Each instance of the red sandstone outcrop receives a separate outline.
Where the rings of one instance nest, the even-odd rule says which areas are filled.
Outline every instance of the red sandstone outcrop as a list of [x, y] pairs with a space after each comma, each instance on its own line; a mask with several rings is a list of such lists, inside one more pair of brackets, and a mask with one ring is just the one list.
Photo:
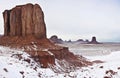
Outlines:
[[[40, 52], [37, 51], [35, 52], [31, 52], [32, 54], [31, 53], [32, 56], [35, 60], [36, 61], [41, 63], [41, 67], [46, 68], [47, 68], [49, 64], [55, 65], [55, 57], [51, 52], [47, 51], [38, 51]], [[34, 53], [34, 54], [33, 55], [33, 53]]]
[[60, 44], [64, 42], [63, 40], [59, 38], [55, 35], [54, 35], [50, 37], [50, 41], [54, 43], [60, 43]]
[[50, 66], [49, 65], [49, 64], [54, 65], [55, 63], [55, 59], [62, 60], [66, 60], [69, 64], [77, 66], [85, 66], [87, 64], [92, 64], [91, 62], [87, 61], [82, 58], [81, 59], [75, 56], [73, 53], [69, 52], [68, 48], [64, 47], [58, 46], [50, 42], [50, 40], [46, 38], [46, 26], [44, 20], [44, 15], [42, 10], [38, 4], [32, 5], [34, 4], [27, 4], [25, 5], [21, 5], [17, 6], [14, 8], [10, 10], [6, 10], [3, 12], [4, 22], [4, 36], [0, 37], [0, 45], [8, 46], [14, 48], [18, 48], [23, 50], [32, 56], [38, 62], [40, 62], [41, 66], [45, 68]]
[[23, 5], [17, 6], [14, 8], [10, 10], [6, 10], [3, 12], [4, 22], [4, 35], [7, 36], [24, 36], [33, 35], [39, 38], [46, 38], [46, 28], [44, 20], [44, 16], [43, 12], [41, 8], [38, 4], [32, 5], [34, 4], [25, 4], [27, 5]]
[[89, 43], [88, 41], [88, 44], [100, 44], [96, 39], [96, 37], [92, 37], [92, 39]]

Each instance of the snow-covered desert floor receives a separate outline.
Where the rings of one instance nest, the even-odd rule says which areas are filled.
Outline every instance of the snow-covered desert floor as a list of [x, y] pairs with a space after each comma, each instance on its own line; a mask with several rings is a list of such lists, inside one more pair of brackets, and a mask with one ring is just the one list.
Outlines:
[[95, 61], [95, 60], [99, 62], [99, 60], [104, 62], [102, 63], [96, 63], [92, 66], [86, 67], [84, 67], [75, 71], [74, 73], [78, 75], [74, 78], [120, 78], [120, 44], [82, 44], [76, 43], [74, 44], [64, 44], [64, 46], [66, 46], [70, 48], [70, 51], [77, 55], [81, 55], [85, 57], [91, 61]]
[[[120, 78], [120, 52], [119, 48], [120, 46], [118, 44], [114, 45], [112, 44], [106, 45], [102, 44], [96, 45], [87, 45], [75, 44], [73, 45], [71, 44], [68, 46], [68, 43], [67, 46], [71, 48], [70, 49], [70, 51], [77, 55], [82, 55], [87, 58], [91, 61], [100, 60], [104, 62], [102, 63], [95, 63], [91, 66], [86, 67], [78, 68], [77, 69], [73, 71], [74, 70], [64, 73], [66, 72], [59, 72], [61, 73], [55, 72], [50, 68], [44, 69], [46, 68], [41, 68], [38, 63], [37, 63], [26, 53], [22, 51], [14, 49], [11, 49], [7, 47], [0, 46], [0, 78]], [[65, 69], [58, 65], [58, 60], [56, 60], [56, 68], [61, 69]], [[65, 45], [66, 47], [66, 44]]]

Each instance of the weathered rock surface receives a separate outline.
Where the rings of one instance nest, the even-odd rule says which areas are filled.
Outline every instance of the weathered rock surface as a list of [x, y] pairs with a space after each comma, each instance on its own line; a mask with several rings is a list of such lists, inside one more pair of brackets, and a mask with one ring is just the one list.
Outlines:
[[34, 4], [25, 4], [27, 5], [23, 5], [17, 6], [14, 8], [10, 10], [6, 10], [3, 12], [4, 22], [4, 35], [7, 36], [22, 36], [24, 37], [29, 35], [33, 35], [39, 38], [46, 38], [46, 28], [44, 20], [44, 16], [43, 12], [41, 8], [38, 4], [32, 5]]
[[88, 40], [78, 39], [78, 40], [74, 42], [78, 43], [85, 44], [89, 42]]
[[52, 37], [51, 35], [50, 41], [54, 43], [63, 43], [64, 41], [56, 36], [57, 35], [53, 35]]
[[[36, 61], [41, 63], [41, 67], [46, 68], [47, 68], [49, 64], [54, 65], [55, 65], [55, 57], [51, 52], [47, 51], [38, 51], [40, 52], [37, 51], [35, 52], [31, 52], [32, 54], [31, 53], [32, 56], [35, 60]], [[33, 53], [34, 53], [34, 54], [33, 55]], [[51, 54], [50, 55], [50, 53], [51, 53]]]
[[92, 40], [88, 43], [91, 44], [100, 44], [96, 39], [96, 37], [92, 37]]
[[81, 39], [78, 39], [77, 42], [83, 42], [85, 40]]
[[81, 59], [75, 56], [73, 53], [69, 52], [68, 48], [59, 46], [54, 44], [55, 43], [51, 43], [49, 39], [46, 38], [46, 26], [44, 20], [44, 15], [42, 10], [38, 4], [32, 5], [34, 4], [28, 4], [24, 5], [21, 5], [17, 6], [14, 8], [10, 10], [6, 10], [3, 12], [4, 22], [4, 36], [0, 37], [0, 45], [12, 47], [10, 48], [16, 48], [24, 50], [26, 52], [32, 56], [38, 62], [40, 62], [41, 66], [45, 68], [48, 67], [50, 66], [48, 65], [55, 65], [55, 59], [61, 60], [65, 60], [70, 64], [76, 66], [86, 66], [86, 64], [92, 64], [91, 62], [87, 61], [82, 58]]

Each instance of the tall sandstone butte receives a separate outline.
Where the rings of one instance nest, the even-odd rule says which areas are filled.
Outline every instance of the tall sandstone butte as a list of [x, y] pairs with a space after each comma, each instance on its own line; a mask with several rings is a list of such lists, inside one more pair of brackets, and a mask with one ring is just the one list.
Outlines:
[[46, 26], [44, 20], [44, 16], [43, 12], [41, 8], [38, 4], [32, 5], [34, 4], [25, 4], [27, 5], [23, 5], [15, 6], [17, 7], [10, 9], [12, 10], [6, 10], [3, 12], [4, 22], [4, 35], [7, 36], [21, 36], [26, 37], [24, 36], [32, 35], [39, 38], [46, 38]]
[[[44, 20], [44, 15], [42, 10], [38, 4], [32, 5], [34, 4], [28, 4], [24, 5], [21, 5], [17, 6], [14, 8], [10, 10], [6, 10], [3, 12], [4, 22], [4, 35], [6, 36], [2, 36], [0, 39], [0, 45], [8, 46], [10, 47], [24, 49], [24, 51], [30, 54], [35, 60], [35, 61], [40, 62], [41, 66], [45, 68], [55, 64], [55, 59], [57, 59], [61, 61], [63, 60], [68, 63], [66, 64], [70, 66], [64, 66], [65, 64], [61, 62], [60, 61], [60, 65], [64, 65], [62, 66], [67, 69], [65, 71], [69, 70], [68, 69], [68, 67], [73, 68], [73, 66], [84, 66], [92, 64], [92, 63], [85, 60], [83, 59], [85, 58], [81, 57], [80, 58], [74, 55], [73, 53], [69, 52], [68, 48], [66, 47], [62, 47], [54, 44], [49, 41], [46, 37], [46, 28]], [[44, 39], [37, 39], [39, 38], [43, 38]], [[37, 36], [38, 38], [36, 38]]]

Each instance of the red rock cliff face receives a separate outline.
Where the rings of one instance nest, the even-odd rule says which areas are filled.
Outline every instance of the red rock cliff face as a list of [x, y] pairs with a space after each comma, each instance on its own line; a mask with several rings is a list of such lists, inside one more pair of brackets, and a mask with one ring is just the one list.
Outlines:
[[8, 46], [13, 48], [17, 48], [24, 49], [24, 51], [28, 53], [38, 62], [40, 62], [41, 66], [42, 67], [47, 68], [45, 67], [49, 67], [49, 64], [54, 65], [55, 65], [55, 59], [57, 59], [61, 61], [63, 60], [67, 61], [70, 65], [79, 66], [84, 66], [89, 63], [89, 62], [82, 59], [80, 61], [80, 58], [76, 57], [73, 53], [69, 52], [68, 48], [67, 47], [63, 47], [56, 45], [55, 45], [49, 41], [46, 37], [46, 28], [44, 20], [44, 15], [42, 10], [38, 4], [32, 5], [34, 4], [25, 4], [27, 5], [23, 5], [17, 6], [14, 8], [10, 10], [6, 10], [3, 12], [4, 22], [4, 34], [5, 36], [0, 37], [0, 45]]
[[39, 38], [46, 38], [46, 28], [44, 20], [44, 16], [43, 12], [41, 8], [38, 4], [32, 5], [34, 4], [25, 4], [27, 5], [23, 5], [17, 6], [14, 8], [10, 10], [6, 10], [3, 12], [4, 22], [4, 35], [7, 36], [21, 36], [25, 37], [23, 36], [33, 35]]

